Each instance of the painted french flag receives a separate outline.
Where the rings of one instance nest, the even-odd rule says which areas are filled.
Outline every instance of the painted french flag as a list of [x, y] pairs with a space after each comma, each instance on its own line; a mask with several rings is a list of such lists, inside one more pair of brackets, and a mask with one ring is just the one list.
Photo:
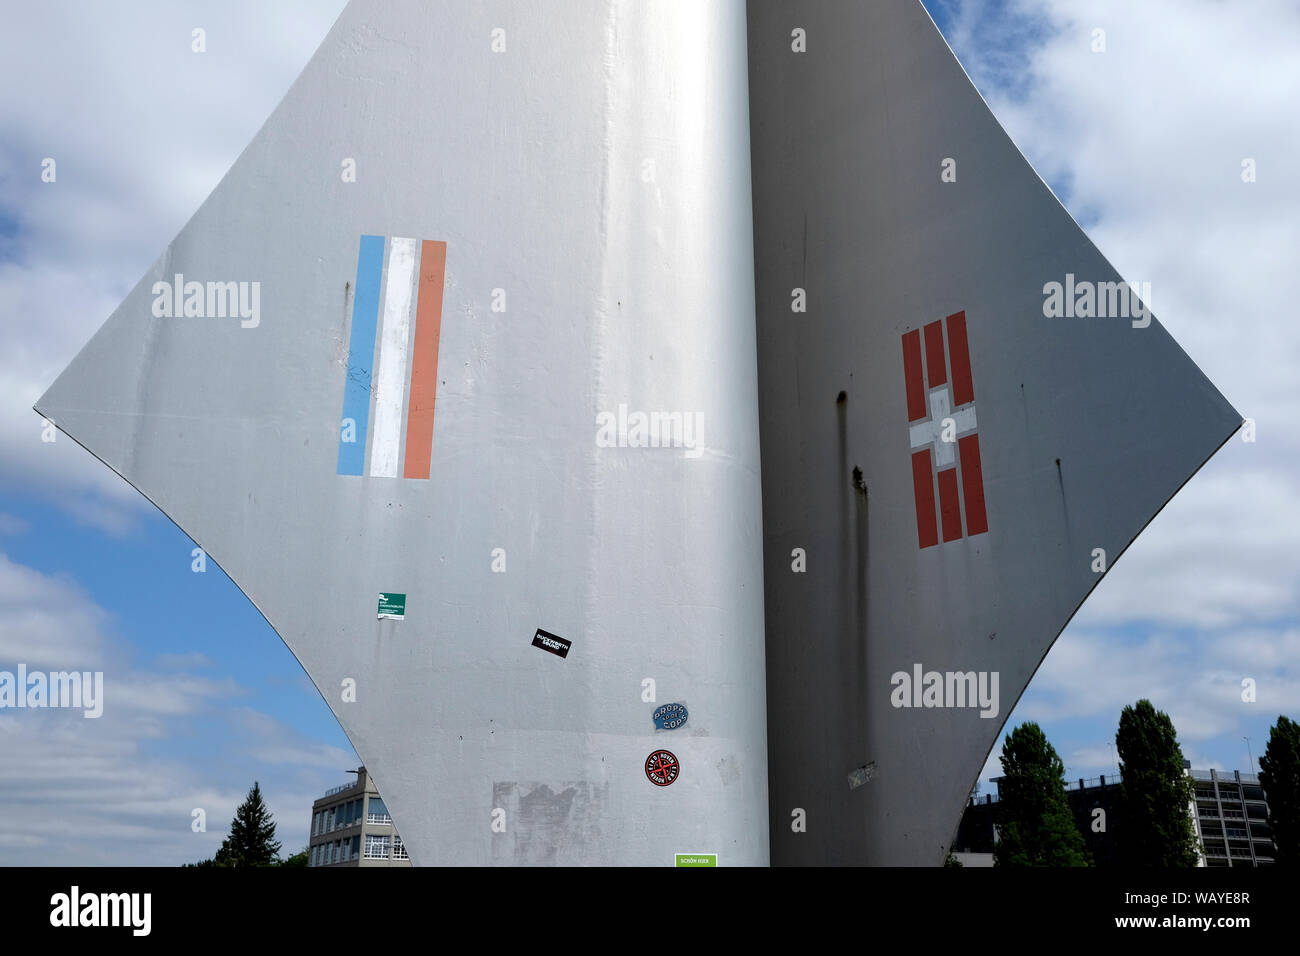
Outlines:
[[337, 468], [338, 475], [397, 477], [428, 480], [430, 471], [446, 259], [446, 242], [362, 235], [359, 249]]
[[965, 311], [903, 334], [902, 342], [919, 547], [923, 549], [937, 544], [956, 540], [988, 531]]

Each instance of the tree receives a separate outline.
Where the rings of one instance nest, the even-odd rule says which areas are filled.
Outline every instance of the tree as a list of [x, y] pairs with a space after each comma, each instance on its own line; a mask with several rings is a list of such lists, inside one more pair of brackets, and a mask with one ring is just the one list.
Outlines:
[[238, 807], [232, 820], [229, 836], [223, 841], [214, 858], [214, 865], [237, 867], [268, 866], [277, 864], [281, 843], [274, 840], [276, 826], [261, 795], [259, 783], [255, 781], [244, 802]]
[[1300, 725], [1284, 716], [1279, 716], [1277, 724], [1271, 728], [1267, 746], [1259, 761], [1259, 778], [1268, 803], [1268, 821], [1276, 851], [1276, 863], [1280, 865], [1300, 865]]
[[1194, 791], [1192, 780], [1185, 771], [1183, 757], [1172, 721], [1166, 713], [1156, 710], [1149, 700], [1144, 699], [1122, 710], [1116, 740], [1123, 784], [1118, 803], [1122, 812], [1123, 826], [1115, 835], [1119, 859], [1122, 865], [1133, 867], [1195, 867], [1198, 860], [1198, 850], [1190, 812]]
[[1004, 775], [999, 782], [998, 839], [994, 852], [995, 866], [1087, 866], [1088, 862], [1082, 836], [1076, 827], [1066, 799], [1063, 764], [1037, 723], [1029, 722], [1016, 727], [1005, 739], [1001, 761]]
[[305, 847], [300, 851], [280, 861], [277, 865], [283, 867], [307, 867], [309, 864], [309, 848]]

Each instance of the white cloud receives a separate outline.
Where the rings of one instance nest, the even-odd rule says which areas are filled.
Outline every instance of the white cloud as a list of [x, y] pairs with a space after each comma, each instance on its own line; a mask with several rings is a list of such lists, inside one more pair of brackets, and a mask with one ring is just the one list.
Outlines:
[[21, 661], [33, 669], [63, 669], [96, 670], [105, 668], [106, 656], [102, 634], [109, 624], [106, 614], [76, 585], [67, 579], [47, 576], [10, 560], [7, 555], [0, 553], [0, 667], [11, 667]]
[[[0, 841], [6, 864], [173, 865], [210, 856], [225, 834], [230, 818], [247, 791], [228, 787], [229, 779], [260, 779], [287, 854], [306, 844], [311, 802], [358, 760], [354, 753], [307, 739], [272, 716], [230, 704], [250, 693], [231, 679], [198, 676], [187, 669], [212, 665], [202, 654], [161, 655], [154, 663], [158, 671], [133, 665], [129, 647], [113, 631], [113, 619], [73, 582], [25, 567], [0, 554], [0, 669], [12, 671], [22, 662], [32, 670], [103, 670], [103, 715], [92, 719], [73, 709], [0, 709], [0, 807]], [[208, 832], [191, 832], [192, 809], [206, 810]]]
[[[80, 523], [122, 535], [152, 508], [131, 487], [62, 434], [48, 444], [31, 405], [103, 322], [209, 193], [270, 114], [345, 4], [343, 0], [286, 0], [268, 6], [255, 0], [180, 5], [164, 0], [136, 0], [129, 6], [63, 0], [8, 9], [0, 55], [11, 75], [33, 77], [32, 84], [0, 93], [0, 304], [5, 346], [0, 359], [0, 485], [47, 498]], [[67, 711], [0, 711], [0, 804], [7, 809], [0, 830], [5, 862], [36, 864], [173, 864], [212, 855], [253, 778], [259, 777], [287, 853], [306, 843], [310, 803], [358, 760], [354, 753], [317, 743], [253, 708], [228, 706], [250, 693], [228, 678], [193, 673], [213, 666], [203, 654], [164, 654], [142, 667], [114, 631], [114, 621], [71, 581], [26, 568], [0, 553], [0, 667], [75, 667], [105, 670], [105, 711], [98, 720]], [[191, 28], [206, 29], [208, 53], [191, 52]], [[206, 809], [208, 832], [191, 832], [191, 810]], [[57, 183], [39, 181], [44, 157], [57, 162]], [[0, 534], [20, 534], [23, 526], [5, 517]]]
[[1101, 625], [1140, 620], [1205, 627], [1237, 626], [1295, 616], [1300, 610], [1300, 561], [1295, 558], [1296, 541], [1300, 540], [1300, 525], [1293, 516], [1300, 491], [1296, 477], [1236, 460], [1244, 454], [1230, 446], [1197, 475], [1160, 514], [1102, 580], [1074, 622], [1091, 629]]
[[[1109, 748], [1122, 707], [1146, 696], [1173, 717], [1186, 755], [1198, 766], [1247, 766], [1243, 735], [1300, 706], [1300, 567], [1294, 552], [1300, 533], [1300, 433], [1294, 426], [1295, 371], [1300, 365], [1300, 331], [1292, 301], [1295, 250], [1300, 248], [1300, 128], [1293, 105], [1300, 100], [1300, 7], [1283, 0], [1255, 0], [1230, 4], [1209, 0], [1096, 0], [1019, 0], [946, 3], [955, 20], [948, 38], [999, 119], [1121, 275], [1153, 283], [1153, 310], [1234, 406], [1257, 421], [1257, 443], [1232, 439], [1149, 526], [1101, 582], [1047, 658], [1007, 725], [1039, 720], [1076, 777], [1111, 772]], [[1242, 677], [1256, 678], [1259, 698], [1254, 705], [1240, 701]], [[1258, 182], [1243, 183], [1240, 163], [1247, 157], [1257, 162]], [[1095, 28], [1106, 30], [1106, 53], [1091, 52]], [[980, 778], [998, 775], [998, 742]]]
[[[0, 482], [48, 497], [81, 522], [119, 535], [151, 507], [124, 482], [62, 435], [52, 444], [41, 442], [41, 420], [30, 407], [108, 316], [207, 196], [266, 119], [343, 8], [343, 0], [285, 0], [270, 5], [249, 1], [180, 5], [164, 0], [136, 0], [128, 6], [66, 1], [14, 6], [6, 11], [0, 56], [10, 74], [32, 79], [0, 96], [0, 184], [0, 220], [17, 223], [17, 237], [0, 243], [0, 304], [5, 344], [0, 359]], [[207, 54], [191, 52], [191, 29], [199, 24], [207, 31]], [[42, 159], [56, 160], [57, 182], [41, 182]]]

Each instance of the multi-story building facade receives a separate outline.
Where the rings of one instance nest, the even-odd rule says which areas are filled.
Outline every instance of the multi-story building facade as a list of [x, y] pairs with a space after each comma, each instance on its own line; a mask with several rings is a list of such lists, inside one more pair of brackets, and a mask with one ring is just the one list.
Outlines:
[[334, 788], [313, 803], [313, 808], [308, 866], [392, 866], [407, 867], [411, 865], [407, 852], [376, 787], [363, 766], [357, 770], [357, 780]]
[[1268, 822], [1268, 805], [1257, 775], [1252, 773], [1188, 770], [1195, 787], [1195, 826], [1207, 866], [1255, 866], [1272, 865], [1275, 861], [1275, 851]]
[[[1065, 782], [1066, 800], [1094, 865], [1109, 866], [1115, 863], [1113, 842], [1111, 832], [1120, 783], [1118, 775], [1104, 776]], [[961, 820], [953, 851], [965, 865], [991, 865], [992, 854], [997, 840], [998, 795], [986, 794], [979, 798], [972, 795]], [[996, 783], [1002, 778], [991, 778], [990, 782]]]
[[[1257, 776], [1251, 773], [1193, 770], [1189, 765], [1184, 766], [1196, 790], [1188, 808], [1197, 838], [1201, 866], [1261, 866], [1274, 864], [1275, 852], [1267, 820], [1268, 806]], [[1118, 865], [1114, 835], [1124, 827], [1119, 792], [1123, 782], [1118, 775], [1066, 783], [1066, 798], [1093, 861], [1098, 866]], [[963, 816], [953, 848], [956, 854], [991, 855], [996, 842], [997, 797], [986, 794], [983, 799], [971, 798]]]

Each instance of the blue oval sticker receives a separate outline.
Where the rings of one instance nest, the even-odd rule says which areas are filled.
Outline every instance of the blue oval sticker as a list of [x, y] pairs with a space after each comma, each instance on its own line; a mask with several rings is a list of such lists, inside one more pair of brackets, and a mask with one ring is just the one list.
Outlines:
[[656, 727], [661, 730], [671, 730], [676, 729], [685, 724], [688, 718], [687, 708], [682, 703], [670, 703], [661, 706], [655, 710], [652, 716]]

